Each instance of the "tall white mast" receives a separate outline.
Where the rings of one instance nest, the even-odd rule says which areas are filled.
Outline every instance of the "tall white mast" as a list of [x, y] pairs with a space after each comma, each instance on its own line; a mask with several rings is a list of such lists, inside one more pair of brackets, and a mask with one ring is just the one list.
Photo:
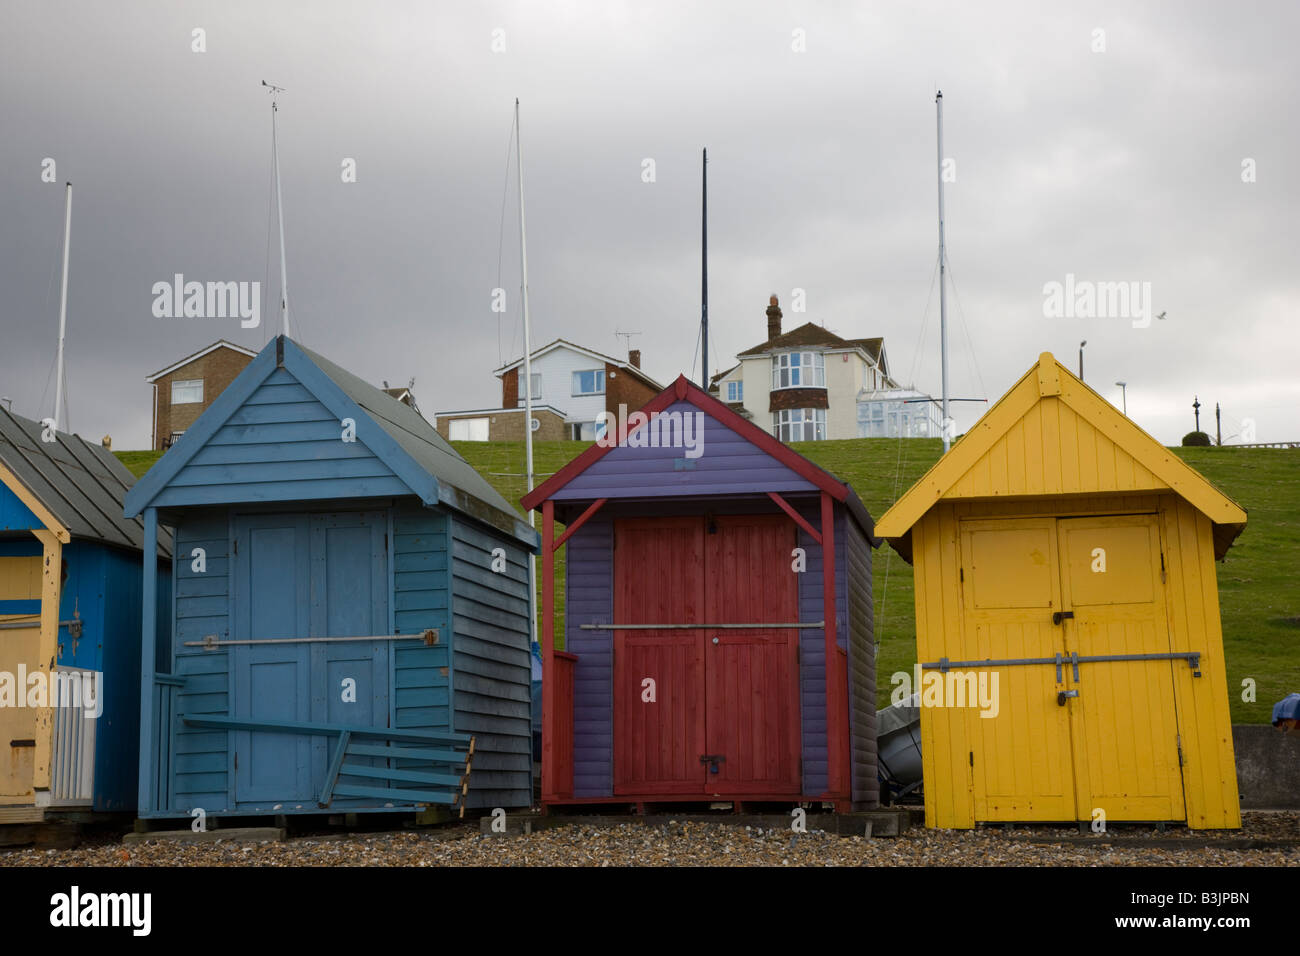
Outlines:
[[943, 131], [942, 122], [942, 94], [940, 90], [936, 96], [937, 120], [938, 182], [939, 246], [940, 321], [942, 397], [942, 426], [943, 449], [946, 454], [950, 450], [949, 385], [949, 375], [946, 314], [946, 257], [944, 231]]
[[[534, 489], [534, 468], [532, 426], [533, 416], [531, 388], [531, 334], [528, 295], [524, 185], [522, 166], [522, 149], [519, 120], [519, 101], [516, 97], [515, 108], [521, 263], [522, 283], [521, 293], [524, 334], [523, 384], [525, 399], [525, 417], [524, 428], [526, 459], [526, 489], [529, 494]], [[528, 582], [530, 595], [536, 595], [536, 572], [534, 556], [530, 553], [528, 557]], [[535, 616], [530, 622], [530, 633], [533, 645], [540, 646]], [[535, 514], [533, 509], [528, 509], [529, 527], [535, 527]]]
[[66, 185], [65, 202], [65, 235], [63, 249], [62, 272], [62, 284], [56, 366], [56, 389], [54, 419], [54, 429], [58, 430], [62, 415], [64, 380], [64, 343], [65, 339], [68, 286], [72, 185], [69, 181]]
[[290, 335], [289, 310], [287, 292], [287, 269], [286, 264], [284, 222], [278, 154], [277, 125], [276, 119], [278, 114], [277, 95], [285, 90], [270, 84], [263, 80], [262, 85], [268, 87], [272, 95], [273, 147], [273, 159], [277, 205], [277, 216], [279, 227], [280, 264], [281, 278], [281, 299], [282, 333], [286, 336]]
[[[519, 122], [519, 101], [516, 97], [515, 110], [520, 232], [522, 283], [522, 303], [524, 334], [524, 383], [526, 420], [524, 430], [525, 435], [527, 492], [532, 492], [534, 485], [534, 472], [532, 426], [531, 365], [531, 335], [528, 296], [524, 190], [522, 167], [522, 149]], [[535, 524], [534, 513], [530, 509], [528, 517], [531, 526]]]

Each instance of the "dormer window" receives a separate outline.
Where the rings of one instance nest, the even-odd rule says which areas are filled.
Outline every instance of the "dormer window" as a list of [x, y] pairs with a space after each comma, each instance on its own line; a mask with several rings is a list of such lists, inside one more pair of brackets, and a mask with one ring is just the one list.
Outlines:
[[738, 403], [743, 402], [743, 381], [730, 381], [725, 383], [726, 391], [726, 401], [729, 403]]
[[803, 387], [825, 388], [825, 376], [824, 357], [822, 352], [789, 352], [772, 355], [772, 389]]

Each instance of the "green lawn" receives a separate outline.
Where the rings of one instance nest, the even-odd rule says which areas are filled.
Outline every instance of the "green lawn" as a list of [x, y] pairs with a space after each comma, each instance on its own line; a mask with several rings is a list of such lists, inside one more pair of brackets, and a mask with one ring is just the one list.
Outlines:
[[[1300, 688], [1300, 586], [1294, 574], [1300, 567], [1300, 450], [1213, 448], [1180, 448], [1175, 451], [1248, 511], [1250, 521], [1218, 570], [1232, 716], [1235, 723], [1268, 723], [1273, 702]], [[877, 517], [940, 457], [940, 440], [861, 439], [797, 444], [792, 447], [853, 486], [872, 515]], [[880, 705], [887, 704], [892, 687], [888, 678], [896, 671], [910, 672], [915, 660], [913, 569], [886, 545], [874, 555], [874, 589], [877, 639], [880, 645], [877, 667]], [[510, 502], [517, 504], [525, 489], [522, 442], [462, 442], [455, 446]], [[539, 482], [576, 456], [587, 445], [575, 442], [538, 442], [534, 447], [534, 466]], [[138, 476], [148, 469], [160, 452], [117, 452], [119, 459]], [[1253, 677], [1257, 684], [1255, 703], [1241, 701], [1242, 680]], [[563, 588], [557, 587], [557, 645], [563, 641]], [[563, 581], [564, 550], [557, 557], [557, 583]]]

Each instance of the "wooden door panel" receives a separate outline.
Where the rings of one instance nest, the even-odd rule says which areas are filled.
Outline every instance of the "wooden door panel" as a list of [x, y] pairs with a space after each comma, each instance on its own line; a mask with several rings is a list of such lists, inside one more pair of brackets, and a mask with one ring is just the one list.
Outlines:
[[[704, 633], [697, 629], [642, 629], [614, 631], [614, 792], [632, 794], [702, 794], [705, 769], [699, 758], [705, 751]], [[668, 518], [664, 519], [623, 519], [615, 522], [615, 624], [703, 624], [704, 602], [703, 520], [699, 518]], [[653, 681], [653, 696], [645, 681]]]
[[[798, 633], [796, 629], [710, 629], [704, 649], [708, 703], [708, 753], [723, 757], [706, 779], [706, 788], [716, 793], [797, 794], [802, 788], [800, 760], [801, 728], [798, 691]], [[743, 515], [711, 518], [705, 536], [707, 573], [706, 608], [709, 623], [784, 623], [799, 621], [797, 579], [791, 567], [791, 553], [797, 541], [794, 525], [784, 516]]]
[[[1094, 809], [1103, 810], [1107, 820], [1185, 820], [1185, 805], [1178, 754], [1178, 724], [1174, 698], [1172, 667], [1188, 665], [1167, 660], [1089, 662], [1080, 666], [1080, 679], [1070, 684], [1079, 696], [1069, 701], [1076, 772], [1078, 819], [1091, 819]], [[1060, 520], [1063, 596], [1075, 617], [1066, 623], [1068, 648], [1082, 656], [1099, 656], [1170, 653], [1171, 648], [1164, 604], [1159, 532], [1154, 516], [1139, 515]]]

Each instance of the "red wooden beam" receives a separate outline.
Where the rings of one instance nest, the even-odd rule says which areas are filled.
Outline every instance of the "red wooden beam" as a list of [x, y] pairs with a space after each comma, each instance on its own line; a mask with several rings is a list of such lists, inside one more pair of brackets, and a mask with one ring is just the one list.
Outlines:
[[607, 502], [608, 498], [599, 498], [592, 503], [574, 522], [567, 527], [565, 531], [553, 545], [553, 550], [557, 550], [598, 510]]
[[802, 516], [777, 493], [768, 491], [768, 496], [792, 518], [819, 546], [822, 542], [822, 535]]
[[554, 634], [554, 501], [548, 498], [543, 502], [542, 553], [543, 572], [542, 593], [543, 710], [542, 753], [542, 799], [554, 798], [559, 796], [554, 749], [556, 717], [555, 684], [556, 680]]

